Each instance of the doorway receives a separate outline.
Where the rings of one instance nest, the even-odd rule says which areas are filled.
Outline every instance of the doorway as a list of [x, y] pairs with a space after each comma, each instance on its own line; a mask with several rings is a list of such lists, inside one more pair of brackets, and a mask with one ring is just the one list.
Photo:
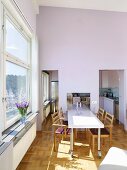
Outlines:
[[59, 100], [58, 95], [58, 81], [51, 81], [50, 84], [50, 92], [51, 96], [50, 99], [52, 104], [51, 107], [51, 111], [52, 113], [58, 111], [58, 98]]
[[119, 121], [118, 122], [123, 124], [124, 126], [125, 108], [125, 71], [123, 70], [99, 70], [99, 107], [101, 107], [106, 111], [114, 115], [115, 119]]
[[45, 118], [50, 114], [48, 113], [52, 113], [58, 110], [59, 93], [58, 90], [59, 89], [58, 84], [59, 86], [58, 81], [59, 83], [58, 78], [58, 70], [43, 70], [42, 73], [42, 94], [43, 110], [43, 117]]

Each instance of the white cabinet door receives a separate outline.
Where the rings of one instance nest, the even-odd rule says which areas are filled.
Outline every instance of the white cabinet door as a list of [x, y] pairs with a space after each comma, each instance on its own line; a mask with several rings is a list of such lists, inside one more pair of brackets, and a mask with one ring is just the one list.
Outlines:
[[102, 88], [108, 88], [109, 87], [108, 80], [108, 71], [102, 71]]
[[104, 97], [104, 109], [105, 111], [110, 113], [110, 114], [114, 115], [114, 100]]

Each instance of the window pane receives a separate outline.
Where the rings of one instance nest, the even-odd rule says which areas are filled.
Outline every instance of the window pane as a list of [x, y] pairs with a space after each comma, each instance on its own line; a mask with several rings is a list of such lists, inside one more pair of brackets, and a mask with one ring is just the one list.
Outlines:
[[5, 34], [6, 42], [6, 51], [12, 55], [18, 58], [26, 63], [28, 62], [28, 52], [29, 44], [28, 42], [20, 32], [18, 32], [18, 31], [11, 22], [7, 19], [6, 20], [6, 36]]
[[6, 97], [7, 101], [6, 108], [6, 116], [7, 120], [9, 120], [13, 118], [18, 115], [17, 109], [15, 105], [15, 104], [17, 101], [28, 100], [28, 96], [27, 83], [27, 69], [21, 67], [17, 65], [13, 64], [10, 62], [6, 62]]

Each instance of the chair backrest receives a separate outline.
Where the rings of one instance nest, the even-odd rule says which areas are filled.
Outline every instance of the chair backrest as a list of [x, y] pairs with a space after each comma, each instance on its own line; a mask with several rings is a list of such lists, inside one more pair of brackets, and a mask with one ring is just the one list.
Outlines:
[[78, 101], [78, 103], [81, 102], [81, 98], [79, 97], [73, 97], [73, 104], [76, 105], [77, 103]]
[[97, 115], [98, 119], [102, 121], [103, 123], [104, 119], [104, 109], [100, 108], [99, 107]]
[[104, 125], [108, 127], [108, 126], [111, 127], [112, 127], [114, 118], [114, 115], [110, 114], [111, 113], [106, 112], [104, 120]]
[[53, 112], [55, 113], [51, 114], [52, 118], [52, 123], [55, 124], [61, 124], [59, 117], [58, 112]]
[[59, 111], [59, 115], [60, 119], [62, 117], [64, 117], [64, 115], [62, 107], [61, 107]]

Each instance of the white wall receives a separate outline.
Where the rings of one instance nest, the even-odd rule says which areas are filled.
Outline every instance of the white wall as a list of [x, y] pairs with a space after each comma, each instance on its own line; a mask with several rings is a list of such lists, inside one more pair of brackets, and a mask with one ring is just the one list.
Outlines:
[[39, 49], [40, 61], [40, 70], [59, 70], [59, 94], [60, 104], [65, 110], [67, 106], [66, 96], [68, 92], [86, 92], [91, 93], [91, 101], [97, 101], [97, 104], [91, 104], [91, 110], [97, 110], [99, 98], [99, 70], [108, 69], [115, 69], [113, 70], [122, 69], [127, 69], [127, 52], [126, 48], [127, 42], [127, 21], [126, 23], [127, 13], [110, 12], [89, 10], [87, 10], [59, 8], [45, 7], [40, 7], [40, 13], [37, 18], [37, 31], [39, 39], [39, 43], [40, 47]]

